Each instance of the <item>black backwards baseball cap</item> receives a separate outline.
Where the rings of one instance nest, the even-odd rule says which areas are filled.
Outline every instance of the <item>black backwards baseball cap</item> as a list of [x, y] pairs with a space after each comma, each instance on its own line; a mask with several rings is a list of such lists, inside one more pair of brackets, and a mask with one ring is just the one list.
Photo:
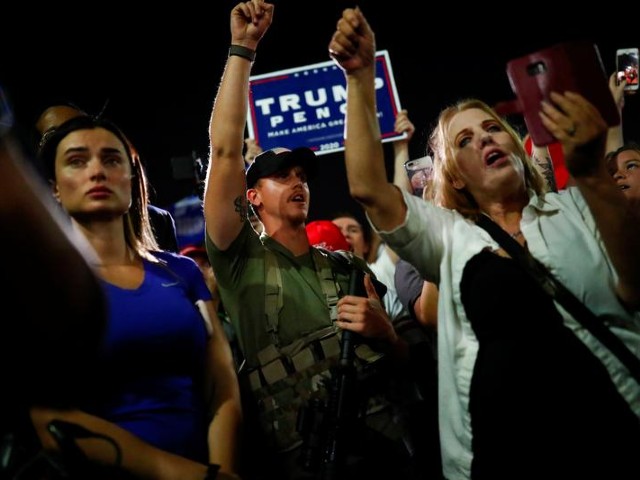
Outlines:
[[307, 175], [307, 179], [313, 178], [317, 173], [317, 158], [314, 152], [310, 149], [306, 147], [300, 147], [292, 150], [276, 148], [264, 151], [256, 156], [253, 162], [247, 169], [246, 174], [247, 188], [253, 188], [259, 179], [272, 175], [282, 170], [296, 166], [301, 166]]

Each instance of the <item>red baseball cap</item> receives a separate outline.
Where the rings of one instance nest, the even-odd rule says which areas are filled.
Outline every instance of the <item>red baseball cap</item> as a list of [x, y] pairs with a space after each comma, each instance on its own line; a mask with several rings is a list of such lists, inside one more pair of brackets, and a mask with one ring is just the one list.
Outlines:
[[309, 243], [313, 246], [321, 247], [331, 251], [344, 250], [350, 251], [351, 247], [342, 233], [339, 227], [329, 220], [317, 220], [309, 223], [305, 227], [308, 235]]

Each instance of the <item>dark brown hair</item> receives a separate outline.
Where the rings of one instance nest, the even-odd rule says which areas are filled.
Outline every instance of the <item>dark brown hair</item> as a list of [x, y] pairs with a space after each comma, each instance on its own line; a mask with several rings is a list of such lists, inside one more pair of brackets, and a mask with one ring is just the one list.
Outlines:
[[122, 143], [131, 166], [132, 172], [131, 194], [132, 204], [128, 211], [124, 216], [126, 243], [141, 256], [148, 258], [150, 251], [159, 249], [158, 245], [153, 233], [148, 213], [148, 188], [147, 181], [143, 166], [137, 153], [125, 135], [112, 121], [99, 116], [81, 115], [71, 119], [52, 129], [48, 130], [41, 140], [38, 152], [38, 156], [47, 179], [55, 184], [55, 163], [57, 147], [66, 136], [75, 131], [102, 128], [116, 136]]

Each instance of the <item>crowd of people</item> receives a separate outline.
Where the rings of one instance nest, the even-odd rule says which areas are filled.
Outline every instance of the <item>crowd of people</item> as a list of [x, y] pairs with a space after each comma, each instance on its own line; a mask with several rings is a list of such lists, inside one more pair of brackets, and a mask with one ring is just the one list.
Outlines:
[[[640, 235], [640, 145], [624, 138], [622, 124], [608, 125], [589, 100], [577, 92], [554, 92], [540, 106], [540, 118], [557, 143], [537, 147], [480, 98], [463, 98], [441, 110], [427, 141], [433, 167], [422, 190], [416, 192], [405, 169], [415, 128], [406, 109], [397, 113], [395, 129], [406, 136], [394, 143], [393, 173], [388, 171], [376, 113], [375, 78], [376, 36], [361, 8], [345, 8], [328, 43], [329, 55], [343, 72], [347, 88], [344, 156], [349, 192], [362, 210], [344, 210], [322, 219], [309, 219], [310, 181], [318, 172], [318, 157], [309, 147], [264, 149], [245, 135], [250, 79], [255, 54], [275, 18], [275, 5], [261, 0], [240, 1], [230, 12], [230, 50], [215, 96], [209, 123], [210, 154], [201, 203], [205, 228], [201, 244], [179, 245], [170, 213], [150, 203], [149, 184], [141, 158], [125, 133], [102, 113], [95, 116], [70, 103], [50, 105], [37, 120], [33, 169], [0, 121], [0, 211], [7, 248], [25, 255], [10, 255], [3, 274], [7, 303], [21, 303], [20, 320], [3, 325], [2, 358], [34, 367], [5, 376], [9, 394], [3, 397], [1, 478], [245, 479], [330, 480], [377, 478], [455, 480], [566, 478], [635, 478], [640, 468]], [[613, 72], [608, 85], [620, 115], [625, 105], [624, 82]], [[35, 270], [44, 288], [27, 287]], [[559, 292], [565, 292], [575, 303], [568, 307]]]

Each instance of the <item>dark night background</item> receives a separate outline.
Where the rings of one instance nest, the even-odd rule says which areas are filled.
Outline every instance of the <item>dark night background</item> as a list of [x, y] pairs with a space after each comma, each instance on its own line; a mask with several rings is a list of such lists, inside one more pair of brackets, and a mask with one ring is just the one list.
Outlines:
[[[0, 81], [15, 111], [18, 134], [29, 154], [35, 119], [47, 105], [68, 100], [95, 114], [106, 104], [106, 115], [120, 125], [140, 151], [154, 189], [153, 202], [164, 207], [195, 191], [194, 181], [173, 179], [171, 158], [197, 156], [207, 160], [209, 114], [230, 44], [229, 13], [237, 1], [219, 0], [212, 2], [185, 2], [122, 7], [111, 3], [93, 3], [67, 12], [58, 4], [22, 14], [4, 15], [4, 30], [14, 22], [15, 37], [4, 36]], [[402, 107], [407, 109], [417, 131], [410, 145], [412, 158], [424, 155], [426, 133], [441, 108], [461, 97], [476, 96], [490, 103], [513, 98], [505, 71], [506, 61], [569, 40], [590, 40], [598, 46], [607, 73], [614, 72], [616, 48], [640, 47], [636, 15], [612, 5], [620, 10], [588, 9], [582, 3], [565, 16], [537, 2], [521, 2], [505, 9], [496, 3], [475, 3], [470, 7], [456, 1], [444, 4], [363, 0], [358, 3], [376, 32], [377, 48], [389, 51]], [[317, 2], [274, 0], [276, 6], [273, 24], [260, 45], [252, 74], [259, 74], [328, 60], [327, 45], [343, 8], [355, 6], [355, 2], [328, 0]], [[342, 154], [322, 155], [320, 175], [311, 182], [312, 198], [310, 217], [316, 219], [349, 205]], [[640, 95], [628, 97], [623, 116], [625, 138], [640, 140]], [[384, 144], [390, 160], [392, 145]], [[621, 26], [628, 19], [632, 28]]]

